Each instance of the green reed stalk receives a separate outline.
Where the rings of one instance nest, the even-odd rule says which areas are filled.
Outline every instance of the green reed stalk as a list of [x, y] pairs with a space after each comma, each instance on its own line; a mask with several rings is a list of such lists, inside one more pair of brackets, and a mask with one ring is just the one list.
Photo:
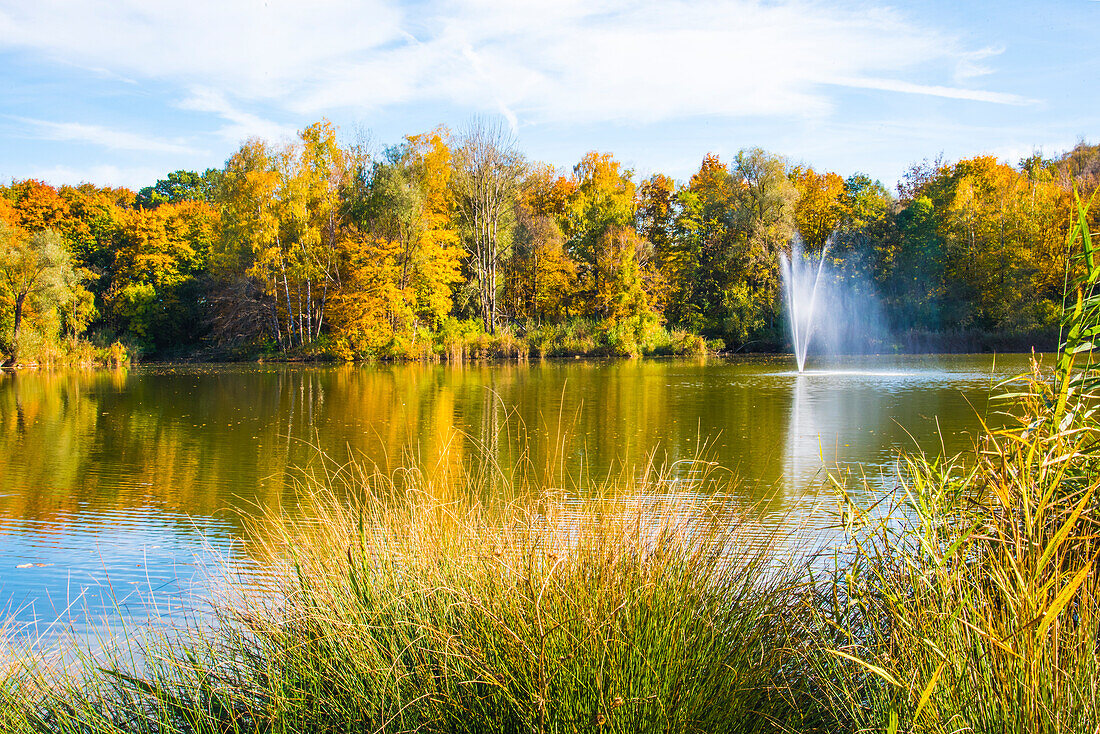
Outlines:
[[1093, 732], [1100, 717], [1100, 662], [1100, 584], [1095, 568], [1100, 510], [1095, 499], [1100, 480], [1096, 451], [1100, 427], [1095, 415], [1093, 341], [1100, 332], [1100, 267], [1087, 226], [1087, 208], [1079, 202], [1070, 242], [1081, 247], [1081, 275], [1075, 284], [1074, 306], [1067, 309], [1066, 336], [1052, 380], [1036, 364], [1012, 399], [1013, 427], [987, 431], [973, 460], [934, 461], [923, 457], [907, 457], [902, 475], [906, 501], [891, 518], [853, 538], [855, 551], [817, 589], [809, 607], [811, 623], [826, 643], [805, 656], [838, 727], [862, 730], [941, 732]]

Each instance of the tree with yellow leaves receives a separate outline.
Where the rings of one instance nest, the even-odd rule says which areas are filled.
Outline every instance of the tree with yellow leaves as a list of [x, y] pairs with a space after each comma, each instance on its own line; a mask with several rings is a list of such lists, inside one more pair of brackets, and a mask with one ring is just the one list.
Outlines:
[[604, 286], [600, 280], [608, 278], [608, 265], [612, 260], [608, 254], [608, 247], [615, 239], [607, 234], [613, 229], [633, 226], [635, 207], [635, 186], [632, 180], [632, 172], [624, 168], [612, 155], [593, 151], [586, 154], [574, 168], [575, 194], [566, 204], [561, 222], [562, 228], [569, 240], [569, 249], [578, 265], [578, 284], [585, 314], [595, 318], [603, 317], [606, 303], [599, 295]]
[[329, 294], [336, 284], [341, 235], [341, 196], [347, 177], [344, 153], [336, 142], [335, 129], [325, 120], [302, 130], [297, 142], [276, 150], [260, 140], [248, 141], [228, 162], [220, 185], [219, 200], [223, 211], [222, 234], [213, 267], [224, 279], [253, 278], [267, 301], [270, 330], [281, 349], [306, 348], [321, 336]]
[[821, 253], [832, 234], [845, 217], [845, 182], [839, 175], [829, 172], [821, 174], [817, 173], [811, 168], [800, 168], [792, 172], [791, 179], [797, 191], [797, 200], [794, 206], [794, 224], [808, 253], [816, 254]]
[[219, 227], [218, 211], [211, 205], [197, 201], [184, 201], [173, 204], [164, 204], [152, 209], [133, 209], [120, 212], [112, 259], [104, 278], [106, 285], [103, 295], [105, 320], [117, 330], [130, 332], [146, 349], [165, 349], [194, 342], [203, 325], [204, 316], [199, 312], [197, 279], [205, 270]]
[[[454, 200], [451, 185], [452, 155], [444, 128], [407, 138], [402, 145], [387, 150], [383, 160], [361, 161], [349, 183], [343, 207], [350, 239], [343, 248], [335, 335], [351, 351], [361, 348], [374, 352], [389, 339], [415, 340], [419, 327], [435, 328], [452, 312], [453, 285], [461, 280], [460, 264], [463, 252], [454, 219]], [[367, 294], [355, 292], [364, 283]]]

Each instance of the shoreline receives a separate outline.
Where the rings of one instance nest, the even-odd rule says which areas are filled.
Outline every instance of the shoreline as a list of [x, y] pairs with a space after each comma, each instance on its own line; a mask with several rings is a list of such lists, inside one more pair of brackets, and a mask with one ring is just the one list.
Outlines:
[[[640, 360], [668, 361], [673, 360], [712, 359], [738, 361], [764, 361], [795, 360], [793, 352], [777, 351], [726, 351], [694, 354], [651, 354], [632, 356], [593, 354], [585, 355], [507, 356], [468, 357], [454, 359], [443, 356], [419, 359], [397, 358], [380, 358], [345, 360], [330, 356], [267, 356], [225, 359], [207, 355], [196, 355], [173, 358], [150, 358], [114, 365], [99, 363], [20, 363], [13, 365], [0, 365], [0, 374], [64, 369], [107, 370], [152, 366], [224, 365], [229, 366], [264, 365], [290, 365], [335, 367], [348, 366], [427, 364], [459, 365], [464, 364], [499, 365], [533, 362], [569, 363], [574, 362], [595, 363], [628, 362]], [[1057, 347], [1044, 348], [1012, 348], [1001, 350], [971, 351], [966, 350], [873, 352], [850, 354], [830, 355], [820, 358], [828, 363], [845, 360], [954, 356], [1055, 354]]]

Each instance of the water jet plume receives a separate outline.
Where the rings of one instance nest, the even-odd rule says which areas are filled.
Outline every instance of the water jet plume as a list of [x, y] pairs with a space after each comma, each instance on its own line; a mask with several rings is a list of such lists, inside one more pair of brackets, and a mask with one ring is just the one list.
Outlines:
[[779, 258], [786, 303], [791, 327], [793, 347], [799, 373], [804, 371], [808, 349], [816, 325], [815, 316], [824, 266], [829, 244], [825, 244], [815, 264], [811, 255], [804, 253], [801, 239], [797, 236], [792, 240], [790, 253], [780, 252]]

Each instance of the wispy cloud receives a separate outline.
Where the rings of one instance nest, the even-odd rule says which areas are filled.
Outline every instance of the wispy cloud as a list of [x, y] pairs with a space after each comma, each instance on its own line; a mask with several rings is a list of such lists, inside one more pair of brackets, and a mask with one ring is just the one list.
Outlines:
[[11, 119], [22, 123], [28, 127], [30, 136], [41, 139], [57, 141], [86, 143], [115, 150], [184, 154], [194, 154], [200, 151], [180, 141], [170, 140], [100, 126], [74, 122], [59, 122], [14, 116], [7, 116]]
[[849, 86], [997, 104], [1021, 104], [1020, 96], [956, 86], [910, 81], [935, 69], [989, 54], [965, 50], [957, 39], [914, 23], [891, 10], [850, 10], [797, 1], [764, 4], [749, 1], [642, 4], [617, 0], [595, 3], [510, 4], [493, 0], [469, 0], [447, 5], [418, 39], [394, 44], [363, 60], [335, 66], [289, 104], [301, 114], [314, 114], [335, 107], [382, 107], [411, 100], [433, 100], [514, 114], [524, 121], [591, 122], [622, 120], [645, 122], [700, 115], [815, 117], [833, 109], [832, 87]]
[[0, 43], [1, 47], [33, 49], [59, 61], [144, 78], [185, 80], [195, 84], [216, 83], [238, 95], [251, 98], [275, 97], [294, 93], [320, 67], [395, 39], [400, 11], [380, 0], [316, 0], [306, 3], [295, 0], [190, 0], [185, 3], [164, 3], [141, 0], [87, 0], [76, 4], [65, 0], [5, 0], [0, 3]]
[[216, 132], [220, 137], [230, 142], [239, 142], [250, 137], [258, 137], [275, 140], [292, 137], [295, 132], [294, 126], [280, 124], [251, 113], [243, 111], [228, 101], [224, 95], [217, 91], [205, 88], [193, 88], [190, 95], [177, 104], [180, 108], [195, 111], [214, 113], [226, 123]]
[[215, 114], [226, 122], [220, 134], [237, 138], [282, 132], [282, 126], [248, 111], [257, 105], [292, 116], [318, 116], [338, 109], [364, 112], [410, 103], [444, 103], [469, 110], [502, 113], [514, 127], [533, 122], [591, 123], [611, 120], [649, 122], [694, 116], [811, 118], [829, 114], [836, 106], [835, 89], [843, 86], [980, 103], [1018, 105], [1030, 101], [1012, 93], [971, 88], [963, 83], [990, 71], [981, 61], [996, 55], [996, 48], [969, 49], [961, 40], [890, 9], [795, 0], [712, 0], [645, 3], [634, 0], [535, 0], [430, 0], [407, 10], [393, 0], [319, 0], [315, 2], [207, 0], [171, 4], [129, 0], [92, 0], [79, 4], [50, 0], [31, 3], [0, 0], [0, 48], [23, 48], [63, 61], [126, 76], [173, 82], [188, 91], [182, 107]]
[[963, 83], [972, 79], [988, 75], [994, 72], [993, 68], [981, 62], [986, 59], [998, 56], [1004, 53], [1005, 49], [1002, 45], [997, 47], [990, 46], [965, 53], [960, 56], [956, 65], [954, 76], [956, 83]]
[[909, 94], [914, 94], [1007, 105], [1024, 105], [1033, 104], [1037, 101], [1018, 95], [955, 87], [919, 84], [891, 79], [865, 78], [838, 78], [830, 82], [838, 85], [855, 88], [871, 89]]

